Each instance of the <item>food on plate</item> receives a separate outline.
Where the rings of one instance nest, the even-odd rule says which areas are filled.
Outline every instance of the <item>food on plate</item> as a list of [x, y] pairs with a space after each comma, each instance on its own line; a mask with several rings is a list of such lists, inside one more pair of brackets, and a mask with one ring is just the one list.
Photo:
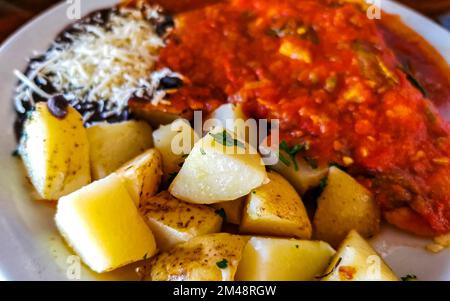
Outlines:
[[243, 212], [240, 227], [240, 232], [257, 234], [294, 237], [306, 239], [311, 238], [312, 232], [312, 227], [307, 213], [300, 196], [298, 194], [288, 181], [274, 171], [268, 172], [269, 183], [254, 189], [248, 196]]
[[156, 194], [159, 189], [163, 172], [162, 169], [162, 157], [160, 152], [156, 149], [150, 149], [135, 158], [125, 164], [120, 168], [116, 172], [123, 180], [130, 195], [137, 206], [139, 206], [143, 198], [146, 199]]
[[141, 207], [140, 211], [155, 237], [159, 249], [165, 251], [179, 243], [184, 242], [201, 235], [220, 232], [223, 219], [220, 215], [216, 213], [214, 209], [204, 205], [192, 204], [181, 201], [172, 196], [167, 191], [163, 191], [158, 194], [150, 198], [146, 198]]
[[235, 279], [239, 281], [307, 281], [316, 280], [315, 277], [321, 275], [327, 267], [335, 252], [333, 248], [325, 242], [278, 238], [252, 237], [248, 242], [243, 252], [236, 274]]
[[224, 216], [224, 218], [225, 222], [238, 225], [241, 223], [241, 220], [243, 208], [246, 197], [242, 197], [235, 200], [216, 203], [212, 204], [212, 207], [216, 208], [217, 212], [218, 212]]
[[164, 164], [163, 165], [164, 175], [167, 177], [179, 171], [186, 157], [191, 150], [194, 144], [198, 139], [196, 134], [187, 120], [183, 119], [178, 119], [167, 125], [161, 125], [158, 129], [153, 132], [153, 139], [154, 145], [162, 154]]
[[121, 179], [117, 174], [113, 173], [107, 177], [92, 183], [60, 199], [58, 203], [55, 219], [58, 229], [67, 242], [77, 253], [83, 261], [87, 265], [94, 271], [100, 273], [112, 270], [133, 262], [139, 261], [144, 258], [153, 256], [157, 250], [154, 236], [139, 213], [133, 201]]
[[133, 6], [100, 10], [92, 13], [71, 25], [61, 32], [46, 52], [33, 58], [24, 74], [16, 70], [16, 76], [21, 80], [15, 95], [15, 105], [18, 116], [16, 125], [19, 132], [27, 111], [32, 110], [34, 102], [45, 101], [52, 95], [63, 94], [69, 99], [71, 105], [81, 113], [84, 121], [87, 125], [102, 121], [115, 122], [129, 120], [131, 112], [128, 107], [129, 98], [138, 98], [143, 103], [149, 103], [154, 106], [162, 106], [167, 93], [162, 82], [167, 78], [180, 78], [180, 75], [165, 68], [155, 69], [158, 50], [165, 45], [164, 36], [173, 28], [173, 20], [156, 6], [134, 7]]
[[40, 198], [50, 200], [56, 200], [60, 197], [72, 192], [91, 182], [89, 155], [89, 146], [86, 131], [83, 126], [80, 114], [68, 105], [62, 97], [55, 97], [47, 103], [37, 103], [35, 110], [30, 112], [24, 124], [23, 132], [20, 141], [18, 151], [23, 161], [30, 179]]
[[341, 244], [329, 266], [322, 276], [320, 278], [325, 281], [397, 281], [398, 278], [375, 250], [360, 236], [357, 231], [352, 230]]
[[151, 262], [151, 269], [148, 278], [155, 281], [169, 280], [210, 281], [229, 281], [233, 280], [244, 248], [248, 240], [247, 237], [223, 233], [215, 233], [196, 237], [186, 242], [176, 245], [171, 249], [156, 256]]
[[152, 129], [146, 122], [131, 120], [113, 124], [107, 123], [97, 124], [87, 128], [87, 134], [90, 146], [90, 154], [91, 170], [93, 179], [100, 179], [115, 171], [128, 161], [153, 146], [152, 137]]
[[267, 174], [260, 155], [245, 142], [240, 140], [233, 134], [222, 128], [218, 127], [208, 133], [195, 144], [189, 155], [186, 159], [181, 169], [169, 187], [169, 192], [176, 197], [182, 200], [189, 202], [203, 204], [208, 204], [234, 200], [248, 194], [251, 190], [264, 184], [267, 180]]
[[337, 167], [331, 167], [329, 171], [327, 180], [324, 188], [317, 202], [317, 209], [313, 221], [314, 229], [316, 238], [327, 242], [334, 246], [338, 246], [341, 241], [346, 237], [349, 231], [354, 230], [364, 237], [368, 238], [373, 236], [379, 232], [380, 224], [380, 210], [372, 195], [368, 190], [349, 175]]
[[260, 149], [267, 157], [269, 159], [276, 163], [270, 166], [271, 169], [279, 173], [290, 182], [299, 193], [304, 194], [309, 190], [318, 187], [327, 175], [328, 171], [328, 165], [320, 165], [315, 159], [307, 157], [299, 158], [298, 155], [309, 148], [308, 144], [302, 143], [290, 146], [284, 140], [276, 147], [267, 145], [269, 138], [267, 138], [264, 144], [260, 145]]
[[[450, 232], [450, 132], [448, 126], [430, 101], [419, 87], [434, 81], [429, 87], [437, 101], [447, 101], [449, 93], [448, 64], [435, 64], [439, 58], [427, 64], [422, 63], [429, 57], [418, 47], [414, 46], [407, 52], [409, 56], [397, 58], [385, 40], [385, 30], [379, 26], [382, 21], [368, 18], [365, 11], [355, 4], [338, 1], [293, 0], [279, 1], [251, 0], [232, 0], [210, 5], [206, 8], [185, 11], [176, 15], [176, 26], [168, 36], [165, 47], [161, 48], [157, 66], [170, 68], [191, 80], [191, 84], [183, 87], [184, 96], [200, 87], [223, 93], [222, 102], [239, 103], [248, 118], [280, 120], [280, 141], [285, 141], [290, 148], [300, 144], [307, 144], [309, 148], [297, 153], [296, 158], [302, 158], [321, 166], [337, 164], [345, 166], [350, 174], [371, 190], [383, 213], [396, 226], [407, 231], [434, 236]], [[206, 111], [216, 108], [215, 101], [197, 105]], [[415, 80], [414, 74], [428, 74], [423, 85]], [[396, 218], [397, 210], [405, 208], [409, 218]], [[413, 62], [423, 69], [414, 71]]]
[[226, 1], [208, 1], [192, 10], [181, 3], [161, 1], [163, 7], [153, 5], [154, 1], [128, 1], [124, 4], [94, 12], [71, 25], [61, 32], [46, 52], [33, 58], [24, 72], [13, 71], [19, 80], [14, 96], [14, 104], [17, 115], [15, 128], [20, 137], [18, 150], [31, 180], [41, 198], [59, 201], [55, 220], [61, 234], [92, 270], [101, 273], [143, 260], [144, 279], [157, 280], [398, 280], [396, 276], [365, 240], [379, 233], [381, 218], [401, 229], [422, 236], [435, 237], [435, 243], [427, 248], [437, 252], [447, 246], [450, 229], [450, 127], [432, 103], [450, 103], [450, 86], [447, 64], [439, 64], [421, 45], [401, 36], [397, 20], [388, 15], [380, 21], [367, 18], [362, 1], [316, 0], [230, 0]]
[[[250, 132], [246, 126], [245, 122], [248, 122], [248, 119], [245, 115], [242, 109], [242, 105], [229, 103], [220, 106], [212, 112], [209, 116], [211, 123], [210, 128], [217, 126], [221, 127], [235, 133], [239, 137], [249, 142], [249, 132]], [[254, 128], [256, 131], [256, 122]]]

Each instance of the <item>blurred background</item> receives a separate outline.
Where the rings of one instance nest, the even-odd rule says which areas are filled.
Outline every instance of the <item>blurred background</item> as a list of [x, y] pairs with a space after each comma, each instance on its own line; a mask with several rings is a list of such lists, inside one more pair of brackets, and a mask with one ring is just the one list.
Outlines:
[[[51, 0], [0, 0], [0, 43], [19, 27], [27, 21], [47, 8], [61, 1]], [[413, 8], [425, 15], [431, 18], [438, 23], [450, 30], [450, 0], [397, 0], [397, 1]], [[83, 1], [96, 1], [94, 0], [80, 0]], [[183, 0], [181, 1], [189, 2], [189, 0]], [[160, 2], [164, 2], [164, 0], [159, 0]], [[169, 2], [173, 2], [173, 0], [168, 0]]]

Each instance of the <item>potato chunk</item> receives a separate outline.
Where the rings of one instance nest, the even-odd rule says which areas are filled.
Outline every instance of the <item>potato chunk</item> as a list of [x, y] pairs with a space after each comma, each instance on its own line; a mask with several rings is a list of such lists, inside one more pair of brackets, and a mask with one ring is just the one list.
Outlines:
[[187, 241], [194, 237], [205, 234], [220, 232], [223, 218], [217, 214], [214, 209], [204, 205], [199, 205], [187, 203], [179, 200], [170, 195], [166, 190], [157, 195], [146, 200], [140, 209], [141, 212], [156, 238], [158, 248], [163, 251], [168, 249], [179, 243]]
[[166, 178], [171, 174], [179, 171], [184, 161], [186, 156], [191, 150], [194, 144], [198, 139], [198, 138], [188, 121], [184, 119], [178, 119], [167, 125], [163, 125], [153, 132], [153, 139], [155, 147], [161, 152], [163, 159], [163, 164], [164, 174]]
[[103, 123], [95, 125], [87, 129], [87, 132], [90, 145], [90, 158], [92, 175], [94, 179], [99, 179], [104, 177], [117, 170], [119, 167], [146, 150], [152, 147], [152, 129], [147, 123], [140, 121], [126, 121], [113, 124]]
[[221, 128], [216, 128], [196, 143], [180, 171], [171, 184], [169, 188], [170, 193], [176, 197], [187, 202], [208, 204], [237, 199], [247, 194], [253, 189], [263, 184], [267, 179], [267, 175], [263, 163], [259, 154], [255, 151], [246, 143], [235, 138], [234, 135]]
[[19, 148], [19, 153], [22, 158], [29, 177], [37, 192], [40, 198], [50, 200], [56, 200], [62, 196], [72, 192], [90, 183], [91, 179], [90, 173], [89, 156], [89, 145], [86, 133], [81, 116], [76, 110], [71, 107], [67, 107], [67, 115], [63, 118], [58, 118], [52, 115], [45, 102], [36, 104], [36, 108], [25, 122]]
[[139, 213], [128, 192], [119, 176], [114, 173], [109, 176], [61, 198], [58, 203], [57, 211], [55, 219], [57, 227], [70, 246], [74, 249], [84, 262], [94, 271], [100, 273], [112, 270], [133, 262], [142, 260], [145, 256], [149, 258], [156, 253], [156, 244], [152, 233]]
[[212, 206], [218, 210], [224, 210], [225, 216], [225, 221], [228, 223], [239, 225], [241, 222], [242, 213], [245, 199], [247, 199], [245, 197], [241, 197], [241, 198], [235, 200], [223, 202], [212, 204]]
[[274, 172], [267, 173], [271, 182], [253, 190], [248, 196], [244, 210], [240, 227], [240, 231], [244, 233], [252, 233], [256, 234], [295, 237], [309, 239], [312, 232], [311, 225], [305, 208], [300, 197], [293, 187], [281, 176]]
[[380, 216], [380, 211], [371, 193], [364, 187], [345, 172], [336, 167], [331, 167], [329, 173], [326, 187], [318, 199], [318, 207], [314, 217], [315, 238], [329, 242], [332, 246], [338, 246], [350, 230], [355, 229], [366, 238], [374, 235], [379, 232]]
[[168, 251], [160, 254], [152, 260], [150, 276], [150, 280], [159, 281], [229, 281], [234, 280], [234, 276], [244, 248], [248, 240], [246, 237], [224, 233], [215, 233], [196, 237], [184, 243], [179, 244]]
[[[210, 127], [213, 128], [218, 126], [226, 129], [231, 132], [234, 132], [237, 136], [244, 140], [248, 142], [249, 140], [249, 129], [246, 125], [247, 118], [244, 113], [241, 105], [228, 103], [220, 106], [210, 114], [209, 118], [207, 122], [211, 122]], [[257, 132], [256, 122], [254, 125], [254, 131]]]
[[353, 230], [347, 236], [340, 246], [331, 263], [325, 272], [323, 280], [328, 281], [397, 281], [398, 278], [383, 260], [376, 252], [357, 232]]
[[124, 182], [129, 193], [136, 205], [139, 206], [142, 198], [148, 198], [154, 195], [158, 190], [161, 181], [162, 171], [162, 158], [160, 152], [156, 149], [150, 149], [122, 166], [117, 172]]
[[[310, 189], [319, 186], [321, 180], [327, 176], [328, 170], [328, 166], [319, 165], [313, 166], [302, 158], [298, 156], [296, 158], [296, 165], [292, 160], [285, 150], [280, 149], [276, 152], [274, 148], [271, 148], [263, 145], [259, 147], [267, 155], [267, 159], [273, 162], [278, 162], [275, 164], [270, 166], [271, 169], [277, 172], [290, 182], [291, 185], [301, 194], [303, 194]], [[278, 158], [283, 158], [283, 160], [279, 160]]]
[[335, 252], [333, 248], [324, 242], [277, 238], [272, 238], [252, 237], [249, 241], [244, 250], [236, 275], [236, 280], [243, 281], [308, 281], [315, 280], [315, 277], [321, 275], [329, 263]]

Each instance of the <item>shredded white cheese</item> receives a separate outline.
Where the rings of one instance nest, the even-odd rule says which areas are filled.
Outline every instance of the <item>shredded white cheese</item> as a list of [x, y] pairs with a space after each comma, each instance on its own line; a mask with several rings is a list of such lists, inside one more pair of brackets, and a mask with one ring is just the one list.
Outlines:
[[[107, 113], [120, 115], [126, 109], [129, 98], [134, 95], [141, 97], [145, 95], [151, 99], [153, 104], [168, 103], [164, 99], [166, 92], [157, 90], [161, 77], [168, 76], [182, 78], [180, 74], [164, 69], [153, 72], [159, 48], [164, 47], [164, 40], [155, 33], [155, 26], [144, 17], [150, 15], [154, 17], [158, 16], [159, 12], [156, 8], [148, 10], [143, 14], [141, 10], [135, 9], [121, 9], [117, 12], [111, 14], [110, 18], [106, 25], [76, 24], [82, 33], [77, 34], [65, 34], [71, 38], [71, 43], [54, 43], [53, 47], [46, 53], [44, 61], [36, 61], [31, 64], [29, 72], [25, 75], [17, 70], [14, 72], [20, 81], [16, 91], [16, 110], [21, 113], [25, 111], [22, 102], [27, 100], [33, 104], [32, 93], [47, 98], [52, 97], [36, 85], [35, 81], [44, 84], [48, 82], [59, 92], [80, 102], [99, 102]], [[89, 115], [84, 118], [89, 119]]]

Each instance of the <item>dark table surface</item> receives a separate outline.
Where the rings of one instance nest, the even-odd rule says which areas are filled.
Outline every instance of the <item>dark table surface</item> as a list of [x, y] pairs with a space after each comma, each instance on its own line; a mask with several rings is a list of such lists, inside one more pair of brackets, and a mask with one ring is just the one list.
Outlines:
[[[12, 33], [24, 23], [47, 8], [60, 1], [52, 0], [0, 0], [0, 42], [7, 38]], [[398, 0], [401, 2], [417, 10], [426, 15], [450, 30], [450, 0]], [[94, 0], [81, 0], [84, 1], [96, 1]], [[164, 2], [164, 0], [159, 0], [160, 2]]]

